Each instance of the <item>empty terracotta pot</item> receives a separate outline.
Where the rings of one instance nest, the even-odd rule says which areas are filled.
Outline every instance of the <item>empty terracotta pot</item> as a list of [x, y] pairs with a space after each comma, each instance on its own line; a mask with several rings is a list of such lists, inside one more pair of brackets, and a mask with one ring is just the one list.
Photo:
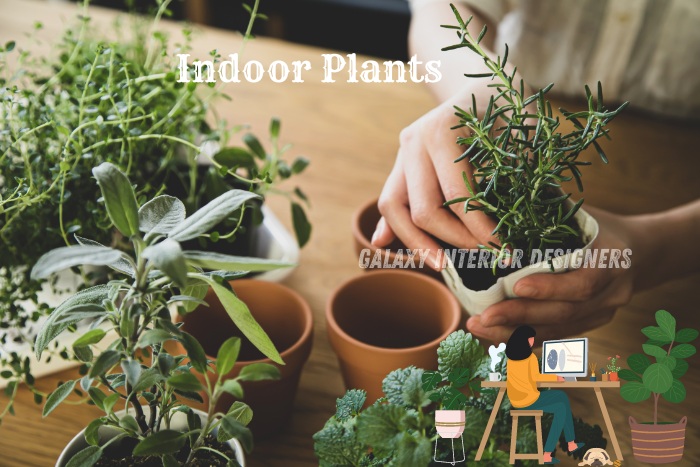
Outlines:
[[443, 284], [427, 276], [399, 270], [381, 270], [375, 272], [354, 277], [335, 290], [329, 300], [326, 311], [327, 331], [330, 342], [338, 357], [346, 389], [359, 388], [367, 391], [367, 406], [382, 396], [382, 380], [391, 371], [413, 365], [425, 369], [437, 369], [437, 349], [441, 341], [458, 328], [461, 320], [461, 309], [456, 299]]
[[[310, 354], [312, 344], [313, 316], [307, 303], [297, 292], [277, 283], [246, 279], [232, 281], [231, 285], [239, 298], [246, 303], [254, 317], [273, 341], [286, 365], [278, 365], [266, 358], [246, 339], [235, 325], [212, 290], [207, 293], [205, 300], [210, 307], [201, 306], [190, 313], [176, 318], [183, 322], [183, 329], [198, 339], [210, 359], [214, 359], [223, 342], [234, 335], [243, 339], [239, 359], [234, 368], [225, 378], [235, 378], [244, 366], [252, 363], [263, 362], [274, 364], [281, 370], [280, 380], [242, 383], [244, 391], [244, 400], [253, 410], [254, 415], [250, 427], [256, 437], [262, 438], [279, 432], [290, 418], [302, 369]], [[217, 403], [217, 411], [226, 412], [235, 400], [232, 395], [224, 394]], [[193, 372], [203, 381], [203, 375]], [[209, 378], [215, 379], [212, 373], [208, 373]], [[183, 347], [180, 352], [186, 353]]]
[[[373, 199], [362, 206], [354, 213], [352, 224], [352, 229], [354, 240], [355, 251], [358, 257], [358, 263], [364, 271], [374, 271], [380, 269], [384, 269], [384, 264], [394, 264], [397, 254], [396, 252], [400, 250], [405, 254], [407, 247], [397, 239], [385, 248], [379, 249], [371, 244], [371, 239], [381, 215], [377, 206], [377, 199]], [[422, 273], [442, 281], [442, 275], [431, 268], [426, 264], [422, 267], [418, 267], [418, 257], [416, 257], [416, 267], [406, 267], [404, 270]], [[371, 263], [378, 251], [381, 258], [381, 266]]]

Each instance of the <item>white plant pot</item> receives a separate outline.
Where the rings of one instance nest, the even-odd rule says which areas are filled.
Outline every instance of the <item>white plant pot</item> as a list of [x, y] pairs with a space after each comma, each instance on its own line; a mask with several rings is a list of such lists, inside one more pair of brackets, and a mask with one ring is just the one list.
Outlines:
[[544, 261], [529, 265], [506, 276], [498, 279], [496, 283], [486, 290], [474, 291], [464, 285], [449, 257], [446, 257], [446, 266], [441, 273], [448, 287], [455, 295], [467, 313], [473, 316], [481, 314], [485, 309], [492, 305], [507, 299], [517, 298], [513, 290], [516, 283], [521, 279], [527, 276], [538, 273], [562, 273], [572, 268], [566, 265], [575, 264], [585, 257], [585, 251], [590, 249], [598, 235], [599, 229], [597, 221], [589, 214], [580, 208], [574, 217], [577, 221], [582, 232], [585, 246], [581, 249], [555, 258], [551, 261], [551, 265]]
[[436, 410], [435, 415], [435, 424], [437, 433], [441, 438], [450, 439], [455, 439], [460, 437], [464, 431], [466, 422], [464, 410]]
[[[65, 467], [73, 456], [88, 446], [84, 436], [84, 429], [76, 435], [64, 449], [57, 461], [54, 467]], [[240, 443], [237, 439], [233, 438], [226, 443], [234, 452], [239, 465], [245, 467], [245, 462], [243, 449]], [[179, 431], [186, 430], [187, 426], [186, 415], [181, 412], [176, 412], [171, 419], [171, 429]], [[106, 427], [101, 427], [99, 431], [101, 441], [107, 441], [120, 432]], [[194, 408], [193, 410], [203, 422], [207, 419], [207, 415], [203, 412]], [[115, 413], [119, 418], [127, 413], [126, 409]], [[149, 406], [142, 406], [147, 417], [150, 412]], [[133, 412], [133, 408], [129, 408], [129, 412]], [[215, 435], [217, 430], [213, 430]]]

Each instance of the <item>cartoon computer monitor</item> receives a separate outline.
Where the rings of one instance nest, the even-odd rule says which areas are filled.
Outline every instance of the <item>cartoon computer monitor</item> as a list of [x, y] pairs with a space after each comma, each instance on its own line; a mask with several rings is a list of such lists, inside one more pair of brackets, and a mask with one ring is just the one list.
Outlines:
[[588, 368], [588, 338], [574, 338], [576, 339], [552, 340], [543, 342], [542, 359], [542, 374], [555, 374], [563, 377], [568, 381], [576, 381], [576, 377], [586, 377]]

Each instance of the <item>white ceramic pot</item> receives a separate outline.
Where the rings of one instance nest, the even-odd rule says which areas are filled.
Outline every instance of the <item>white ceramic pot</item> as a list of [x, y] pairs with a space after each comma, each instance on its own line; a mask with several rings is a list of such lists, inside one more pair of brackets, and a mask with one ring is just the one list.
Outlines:
[[435, 415], [435, 424], [437, 432], [441, 438], [460, 438], [465, 428], [465, 410], [436, 410]]
[[597, 221], [583, 209], [579, 209], [574, 216], [580, 226], [583, 236], [584, 247], [571, 253], [553, 258], [552, 263], [553, 269], [544, 261], [529, 265], [506, 276], [498, 279], [496, 283], [486, 290], [474, 291], [465, 286], [450, 258], [446, 256], [446, 266], [442, 272], [444, 281], [460, 302], [467, 313], [473, 316], [481, 314], [485, 309], [492, 305], [507, 299], [517, 298], [513, 290], [515, 284], [524, 277], [538, 273], [561, 273], [571, 269], [568, 265], [574, 264], [585, 257], [585, 251], [590, 249], [598, 235], [599, 229]]
[[[88, 445], [84, 437], [84, 429], [70, 441], [70, 442], [63, 451], [57, 461], [54, 467], [65, 467], [72, 457], [83, 449], [87, 447]], [[177, 411], [171, 418], [171, 429], [178, 430], [187, 430], [187, 425], [186, 414]], [[239, 464], [243, 467], [245, 467], [245, 461], [242, 447], [240, 443], [237, 439], [233, 438], [226, 443], [233, 451]], [[101, 427], [99, 432], [101, 439], [107, 440], [115, 436], [118, 432], [108, 427]], [[200, 418], [204, 422], [208, 416], [205, 413], [196, 409], [192, 409]], [[146, 417], [150, 413], [149, 406], [142, 406]], [[124, 416], [127, 411], [123, 410], [115, 413], [118, 417]], [[215, 429], [214, 434], [217, 434]]]

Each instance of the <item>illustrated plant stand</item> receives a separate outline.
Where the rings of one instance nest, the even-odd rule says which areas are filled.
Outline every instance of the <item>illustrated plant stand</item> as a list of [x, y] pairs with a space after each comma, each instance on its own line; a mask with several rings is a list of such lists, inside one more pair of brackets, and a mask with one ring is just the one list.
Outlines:
[[[437, 432], [439, 436], [435, 441], [434, 452], [434, 462], [439, 463], [444, 463], [454, 465], [460, 462], [466, 461], [466, 454], [464, 446], [464, 441], [462, 436], [465, 426], [465, 410], [437, 410], [435, 416], [435, 424]], [[450, 439], [451, 443], [452, 457], [452, 461], [437, 460], [437, 447], [438, 443], [441, 438]], [[456, 458], [454, 446], [454, 438], [460, 438], [462, 446], [462, 459], [458, 460]]]

